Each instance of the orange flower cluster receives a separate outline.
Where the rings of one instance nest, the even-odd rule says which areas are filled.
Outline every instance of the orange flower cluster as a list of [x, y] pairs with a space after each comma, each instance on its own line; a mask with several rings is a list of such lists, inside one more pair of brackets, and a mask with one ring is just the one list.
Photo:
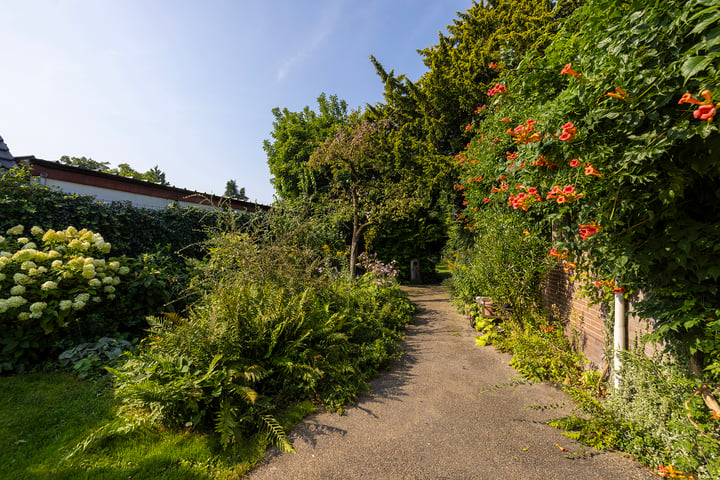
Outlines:
[[720, 103], [714, 106], [710, 90], [705, 89], [700, 93], [704, 100], [702, 101], [695, 99], [689, 92], [684, 94], [678, 102], [678, 104], [686, 103], [700, 105], [693, 113], [693, 115], [696, 119], [705, 120], [711, 122], [720, 107]]
[[572, 69], [572, 64], [568, 62], [561, 70], [560, 74], [565, 74], [570, 75], [577, 78], [581, 77], [582, 75], [576, 72]]
[[537, 124], [536, 121], [529, 119], [524, 123], [519, 125], [513, 129], [508, 129], [506, 132], [512, 136], [514, 141], [519, 144], [537, 143], [541, 141], [542, 137], [540, 133], [535, 131], [533, 126]]
[[612, 97], [621, 99], [626, 100], [627, 98], [627, 93], [620, 87], [616, 87], [614, 92], [607, 92], [604, 96]]
[[572, 122], [568, 122], [560, 128], [562, 131], [559, 140], [569, 142], [573, 141], [576, 135], [577, 129]]
[[600, 281], [596, 281], [595, 284], [596, 287], [601, 287], [612, 291], [612, 293], [622, 293], [627, 290], [623, 287], [616, 287], [614, 279], [608, 281], [606, 280]]
[[577, 167], [579, 166], [584, 168], [585, 175], [593, 175], [598, 177], [602, 177], [602, 174], [590, 164], [584, 164], [579, 161], [579, 159], [575, 158], [570, 161], [569, 165], [572, 167]]
[[547, 166], [549, 170], [550, 169], [559, 165], [555, 163], [550, 163], [548, 159], [543, 155], [541, 155], [533, 164], [532, 162], [532, 166]]
[[508, 205], [513, 207], [515, 209], [521, 208], [522, 210], [527, 211], [533, 203], [540, 202], [542, 201], [542, 197], [538, 193], [532, 194], [530, 192], [531, 190], [538, 191], [534, 189], [528, 189], [528, 192], [522, 192], [517, 195], [511, 194], [508, 200]]
[[504, 85], [500, 84], [497, 84], [486, 92], [488, 96], [493, 96], [497, 94], [499, 94], [506, 93], [507, 89]]
[[553, 256], [558, 258], [559, 260], [563, 260], [567, 258], [568, 256], [568, 251], [566, 250], [565, 252], [561, 252], [554, 248], [551, 248], [549, 255], [549, 256]]
[[573, 201], [583, 197], [585, 195], [581, 193], [576, 193], [575, 187], [571, 185], [568, 185], [563, 188], [556, 184], [547, 195], [546, 199], [555, 199], [558, 204], [569, 203]]
[[579, 231], [580, 235], [583, 240], [587, 240], [589, 237], [598, 233], [600, 229], [600, 226], [594, 222], [590, 224], [585, 225], [579, 224]]

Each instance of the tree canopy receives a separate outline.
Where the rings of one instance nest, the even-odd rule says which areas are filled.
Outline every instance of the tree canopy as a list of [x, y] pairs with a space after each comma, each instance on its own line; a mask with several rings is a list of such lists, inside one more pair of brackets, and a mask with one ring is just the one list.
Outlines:
[[346, 102], [335, 95], [327, 96], [323, 93], [317, 98], [318, 108], [317, 112], [307, 106], [300, 112], [293, 112], [286, 108], [274, 108], [272, 112], [275, 118], [271, 134], [272, 140], [264, 140], [263, 147], [268, 157], [268, 166], [273, 177], [272, 182], [278, 195], [285, 199], [297, 198], [302, 194], [322, 190], [326, 185], [326, 180], [311, 171], [307, 165], [310, 157], [320, 144], [333, 134], [336, 126], [346, 124], [349, 118]]

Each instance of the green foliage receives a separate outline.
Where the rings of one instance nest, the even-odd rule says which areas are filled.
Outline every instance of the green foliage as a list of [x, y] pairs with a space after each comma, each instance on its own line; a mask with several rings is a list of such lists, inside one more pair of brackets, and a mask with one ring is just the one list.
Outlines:
[[121, 258], [104, 258], [112, 248], [101, 236], [90, 231], [69, 227], [64, 231], [47, 230], [34, 226], [27, 233], [22, 225], [17, 225], [7, 230], [6, 237], [0, 237], [0, 325], [3, 333], [0, 337], [3, 347], [0, 357], [1, 370], [23, 369], [30, 364], [39, 360], [62, 330], [80, 326], [78, 319], [85, 312], [92, 311], [96, 305], [112, 301], [116, 296], [116, 288], [131, 271]]
[[381, 225], [389, 220], [406, 218], [417, 210], [421, 201], [416, 194], [418, 186], [422, 181], [415, 164], [420, 158], [395, 153], [390, 148], [393, 137], [391, 125], [387, 122], [375, 122], [361, 120], [337, 128], [334, 135], [322, 144], [312, 155], [308, 165], [314, 170], [324, 172], [328, 179], [330, 189], [325, 201], [333, 202], [345, 211], [352, 225], [352, 232], [350, 244], [350, 275], [355, 276], [355, 266], [362, 236], [366, 229], [374, 225]]
[[[512, 305], [515, 317], [520, 318], [540, 307], [541, 281], [553, 265], [546, 257], [549, 241], [542, 238], [541, 234], [523, 230], [531, 227], [501, 209], [494, 208], [484, 211], [482, 219], [478, 218], [474, 223], [465, 227], [467, 231], [472, 232], [475, 243], [474, 247], [452, 253], [452, 246], [446, 254], [452, 258], [449, 262], [452, 274], [450, 285], [454, 297], [467, 304], [475, 303], [475, 296], [484, 296], [492, 298], [495, 303]], [[456, 230], [452, 235], [465, 235], [461, 231]]]
[[116, 362], [122, 353], [131, 347], [131, 343], [125, 340], [106, 337], [102, 337], [95, 342], [88, 342], [79, 344], [63, 352], [59, 355], [58, 359], [63, 366], [71, 366], [81, 379], [90, 377], [99, 373], [101, 367]]
[[228, 232], [216, 235], [209, 242], [210, 258], [193, 282], [200, 296], [185, 318], [173, 314], [152, 320], [151, 335], [123, 366], [113, 370], [117, 397], [124, 404], [120, 413], [130, 421], [136, 411], [145, 411], [149, 422], [171, 426], [214, 430], [226, 447], [253, 435], [261, 435], [282, 449], [292, 450], [276, 415], [288, 406], [306, 400], [318, 401], [330, 408], [338, 408], [352, 400], [367, 387], [367, 380], [399, 352], [401, 329], [413, 313], [412, 306], [396, 286], [376, 285], [374, 277], [350, 282], [348, 277], [321, 272], [323, 249], [310, 249], [305, 241], [318, 242], [306, 229], [281, 212], [273, 213], [244, 232]]
[[165, 173], [161, 171], [157, 165], [151, 169], [144, 173], [139, 172], [133, 169], [130, 165], [125, 163], [119, 164], [117, 168], [110, 168], [109, 162], [99, 162], [87, 157], [76, 157], [62, 156], [58, 161], [63, 164], [101, 172], [116, 174], [122, 176], [164, 185], [170, 184], [166, 179]]
[[[217, 436], [181, 429], [157, 429], [139, 428], [103, 437], [103, 427], [112, 423], [117, 406], [106, 379], [79, 380], [75, 375], [57, 374], [34, 374], [0, 377], [0, 445], [0, 478], [13, 479], [118, 480], [132, 478], [137, 480], [216, 479], [229, 479], [241, 477], [262, 460], [268, 443], [260, 436], [242, 442], [233, 448], [221, 449]], [[307, 401], [277, 416], [283, 426], [288, 429], [313, 410], [313, 406]], [[94, 437], [96, 441], [70, 455], [74, 445], [89, 437]]]
[[[569, 390], [589, 418], [569, 418], [565, 424], [577, 429], [576, 436], [593, 445], [622, 449], [655, 466], [667, 465], [708, 478], [716, 478], [717, 433], [700, 399], [694, 393], [698, 381], [717, 382], [720, 343], [718, 339], [718, 236], [720, 163], [716, 160], [720, 137], [717, 125], [711, 122], [718, 82], [717, 58], [720, 53], [720, 6], [705, 0], [654, 2], [594, 0], [577, 9], [544, 50], [505, 60], [488, 109], [480, 109], [468, 129], [476, 135], [457, 160], [462, 173], [455, 188], [463, 193], [465, 209], [450, 239], [455, 248], [481, 249], [484, 229], [499, 209], [517, 216], [517, 237], [522, 227], [541, 238], [552, 238], [553, 249], [538, 254], [541, 259], [549, 253], [585, 282], [587, 290], [597, 298], [612, 292], [643, 291], [644, 299], [634, 304], [636, 311], [656, 324], [652, 338], [665, 346], [679, 365], [691, 355], [703, 368], [703, 379], [694, 378], [685, 368], [657, 367], [657, 362], [629, 361], [623, 375], [628, 385], [611, 397], [607, 406], [585, 390]], [[546, 368], [530, 364], [528, 375], [555, 370], [552, 360]], [[529, 358], [543, 349], [525, 341]]]
[[268, 157], [268, 166], [273, 177], [272, 181], [279, 196], [283, 199], [292, 199], [305, 194], [310, 195], [318, 191], [324, 191], [327, 179], [312, 172], [307, 165], [311, 155], [320, 144], [332, 136], [336, 126], [344, 124], [348, 121], [347, 104], [335, 95], [328, 97], [323, 93], [317, 99], [319, 111], [315, 112], [308, 106], [301, 112], [292, 112], [287, 109], [274, 108], [272, 112], [275, 118], [273, 123], [272, 140], [264, 140], [263, 147]]
[[[607, 286], [620, 278], [614, 289], [643, 290], [646, 299], [636, 307], [646, 317], [657, 321], [656, 339], [702, 353], [707, 374], [718, 371], [715, 321], [720, 307], [717, 300], [718, 258], [717, 231], [720, 212], [716, 186], [720, 173], [715, 153], [720, 139], [716, 125], [695, 115], [702, 108], [711, 107], [712, 88], [718, 83], [714, 63], [695, 60], [698, 55], [714, 59], [718, 50], [717, 7], [701, 1], [647, 4], [607, 1], [591, 1], [578, 10], [542, 54], [530, 54], [507, 66], [502, 82], [507, 90], [494, 96], [491, 108], [479, 113], [472, 129], [477, 134], [458, 162], [464, 174], [456, 187], [465, 193], [466, 209], [462, 217], [472, 224], [485, 221], [486, 213], [498, 204], [511, 206], [528, 228], [549, 236], [553, 231], [555, 254], [581, 273], [593, 272], [586, 282], [592, 290], [592, 280]], [[707, 104], [687, 109], [687, 102]]]

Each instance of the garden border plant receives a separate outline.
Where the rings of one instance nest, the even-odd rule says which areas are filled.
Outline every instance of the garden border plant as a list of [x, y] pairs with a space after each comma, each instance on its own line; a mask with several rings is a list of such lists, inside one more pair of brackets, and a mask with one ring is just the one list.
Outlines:
[[[488, 91], [489, 105], [477, 109], [477, 120], [466, 128], [476, 134], [464, 152], [456, 156], [461, 175], [455, 188], [462, 193], [464, 210], [458, 224], [469, 232], [481, 231], [491, 209], [500, 207], [519, 216], [529, 232], [554, 240], [548, 253], [585, 285], [586, 292], [598, 299], [618, 293], [644, 292], [644, 299], [634, 305], [637, 313], [654, 321], [653, 339], [668, 347], [668, 370], [677, 364], [696, 389], [689, 394], [690, 421], [701, 424], [711, 438], [720, 438], [717, 422], [707, 416], [714, 412], [713, 402], [699, 402], [693, 392], [717, 392], [720, 368], [720, 344], [717, 340], [720, 311], [718, 300], [720, 211], [717, 184], [720, 179], [720, 163], [717, 159], [720, 137], [717, 125], [712, 121], [718, 107], [713, 98], [719, 88], [717, 62], [720, 57], [720, 5], [705, 0], [656, 2], [593, 0], [576, 10], [545, 50], [517, 58], [499, 55], [489, 67], [497, 70], [500, 80]], [[718, 466], [708, 458], [682, 461], [686, 471], [707, 479], [716, 474]], [[655, 392], [646, 387], [637, 394], [652, 396]], [[663, 448], [683, 450], [679, 444], [666, 444]], [[660, 465], [667, 470], [678, 466]]]

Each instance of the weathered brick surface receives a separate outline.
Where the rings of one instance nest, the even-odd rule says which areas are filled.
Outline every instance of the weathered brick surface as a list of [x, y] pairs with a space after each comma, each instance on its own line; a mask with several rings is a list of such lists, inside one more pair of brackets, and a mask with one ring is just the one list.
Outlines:
[[[588, 298], [582, 298], [579, 294], [579, 289], [577, 284], [570, 279], [571, 275], [564, 272], [562, 268], [557, 267], [547, 276], [543, 286], [543, 305], [553, 318], [563, 323], [567, 335], [574, 340], [574, 345], [590, 360], [592, 368], [603, 368], [606, 362], [612, 363], [610, 359], [605, 358], [605, 344], [612, 344], [612, 331], [613, 319], [608, 317], [609, 313], [608, 306], [601, 303], [591, 306]], [[632, 346], [635, 340], [651, 330], [649, 322], [642, 321], [633, 315], [628, 315], [628, 345]], [[645, 350], [648, 355], [652, 354], [655, 350], [654, 345], [646, 345]], [[632, 308], [630, 303], [627, 310]]]

